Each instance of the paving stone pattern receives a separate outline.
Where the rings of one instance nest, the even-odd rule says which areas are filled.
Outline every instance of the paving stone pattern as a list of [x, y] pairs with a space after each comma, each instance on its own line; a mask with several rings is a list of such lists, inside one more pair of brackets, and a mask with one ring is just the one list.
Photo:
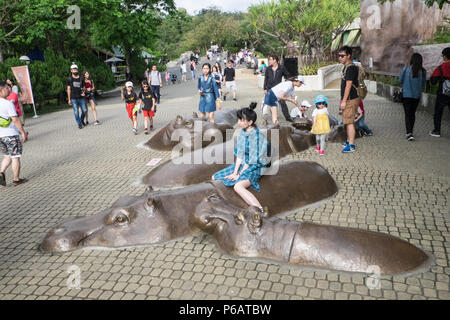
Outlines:
[[[286, 219], [373, 230], [398, 236], [434, 255], [436, 261], [428, 271], [410, 276], [386, 276], [381, 278], [381, 288], [372, 290], [365, 285], [368, 276], [278, 265], [273, 263], [237, 259], [221, 254], [214, 246], [209, 236], [200, 234], [164, 244], [138, 248], [108, 251], [88, 250], [56, 255], [39, 252], [38, 246], [48, 230], [66, 218], [94, 214], [108, 207], [122, 195], [141, 195], [145, 187], [134, 182], [150, 170], [146, 165], [152, 158], [169, 159], [170, 153], [151, 151], [136, 146], [149, 138], [143, 135], [141, 114], [139, 135], [133, 135], [123, 102], [117, 97], [100, 100], [98, 111], [102, 125], [78, 130], [71, 110], [44, 115], [37, 119], [27, 119], [26, 130], [30, 132], [30, 140], [24, 146], [22, 175], [31, 181], [21, 186], [11, 187], [11, 171], [7, 173], [8, 187], [0, 187], [0, 299], [298, 299], [450, 299], [449, 288], [450, 222], [449, 205], [450, 171], [450, 124], [447, 110], [442, 128], [442, 139], [427, 136], [432, 126], [432, 115], [418, 111], [415, 129], [416, 142], [405, 141], [403, 106], [370, 94], [366, 99], [366, 121], [376, 135], [357, 140], [357, 153], [343, 155], [338, 144], [327, 144], [325, 157], [319, 157], [313, 149], [286, 158], [316, 161], [327, 169], [339, 185], [339, 194], [328, 201], [289, 215]], [[197, 109], [196, 81], [162, 88], [162, 97], [155, 121], [155, 128], [161, 128], [178, 114], [189, 115]], [[252, 75], [244, 70], [238, 72], [238, 102], [224, 101], [224, 109], [245, 106], [254, 100], [260, 103], [263, 95]], [[68, 289], [69, 269], [72, 265], [79, 266], [81, 273], [80, 289]], [[337, 117], [338, 105], [338, 91], [325, 91], [330, 103], [329, 112]], [[312, 101], [317, 92], [298, 92], [299, 99]]]

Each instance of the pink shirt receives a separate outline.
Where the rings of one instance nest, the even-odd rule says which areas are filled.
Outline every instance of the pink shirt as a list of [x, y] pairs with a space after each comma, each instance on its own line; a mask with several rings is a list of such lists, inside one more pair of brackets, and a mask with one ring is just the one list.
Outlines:
[[21, 111], [19, 106], [18, 95], [16, 93], [11, 91], [10, 95], [5, 99], [8, 100], [14, 103], [15, 108], [18, 115], [19, 116], [23, 115], [21, 113]]

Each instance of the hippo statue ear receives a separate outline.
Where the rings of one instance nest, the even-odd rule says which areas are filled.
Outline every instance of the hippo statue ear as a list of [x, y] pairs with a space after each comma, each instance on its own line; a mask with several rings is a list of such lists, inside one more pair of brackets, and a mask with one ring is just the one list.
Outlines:
[[182, 116], [178, 115], [177, 115], [176, 119], [176, 123], [179, 124], [183, 124], [183, 120]]
[[158, 199], [155, 197], [148, 197], [144, 205], [145, 209], [149, 211], [155, 208], [156, 203]]
[[197, 113], [195, 112], [194, 111], [192, 117], [195, 118], [199, 118]]

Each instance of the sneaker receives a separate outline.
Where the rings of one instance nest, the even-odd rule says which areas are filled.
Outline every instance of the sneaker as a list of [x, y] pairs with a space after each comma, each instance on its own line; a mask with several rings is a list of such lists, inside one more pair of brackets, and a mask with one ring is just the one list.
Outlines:
[[146, 128], [144, 132], [145, 135], [148, 135], [148, 129]]
[[89, 125], [89, 121], [86, 121], [85, 124], [85, 126]]
[[0, 174], [0, 185], [5, 186], [6, 186], [6, 178], [4, 173], [2, 171]]
[[23, 178], [23, 179], [21, 178], [17, 181], [13, 181], [12, 184], [13, 186], [17, 186], [21, 184], [25, 183], [29, 180]]
[[78, 125], [79, 129], [83, 129], [83, 125], [79, 125], [79, 127]]
[[318, 144], [316, 147], [316, 151], [320, 151], [320, 146]]
[[319, 155], [322, 156], [324, 155], [324, 150], [320, 150]]
[[136, 129], [132, 129], [132, 130], [135, 136], [136, 134], [137, 136], [137, 130]]
[[100, 123], [97, 119], [94, 124], [95, 125], [99, 125]]
[[436, 131], [437, 130], [433, 130], [429, 132], [429, 135], [435, 137], [440, 137], [440, 132]]
[[342, 147], [346, 147], [350, 144], [349, 143], [347, 140], [346, 142], [341, 144]]
[[232, 99], [234, 100], [232, 101], [237, 102], [237, 99], [235, 98]]
[[223, 96], [223, 101], [226, 101], [226, 95]]
[[349, 144], [341, 151], [344, 153], [350, 153], [356, 151], [355, 146], [356, 145]]
[[415, 141], [415, 139], [411, 133], [409, 133], [408, 135], [407, 133], [406, 139], [409, 141]]
[[150, 125], [150, 131], [154, 130], [153, 129], [153, 125]]
[[366, 135], [369, 136], [373, 136], [373, 132], [369, 131], [371, 132], [366, 132]]

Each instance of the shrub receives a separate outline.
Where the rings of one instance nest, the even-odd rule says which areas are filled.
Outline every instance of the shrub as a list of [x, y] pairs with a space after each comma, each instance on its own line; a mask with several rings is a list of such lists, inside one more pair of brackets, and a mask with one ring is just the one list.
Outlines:
[[318, 69], [329, 65], [335, 64], [337, 62], [327, 62], [323, 61], [319, 63], [314, 63], [307, 65], [303, 66], [300, 71], [300, 75], [304, 75], [302, 76], [309, 75], [317, 75], [318, 71]]

